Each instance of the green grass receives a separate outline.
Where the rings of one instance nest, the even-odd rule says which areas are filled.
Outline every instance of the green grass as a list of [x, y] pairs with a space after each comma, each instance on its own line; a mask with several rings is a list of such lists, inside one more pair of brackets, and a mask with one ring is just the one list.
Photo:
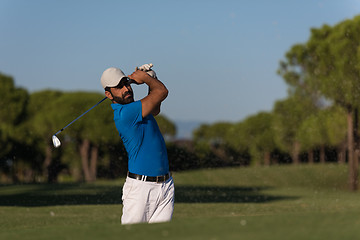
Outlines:
[[203, 170], [174, 173], [176, 193], [176, 202], [173, 220], [169, 223], [151, 224], [141, 224], [125, 226], [120, 225], [121, 207], [121, 188], [124, 180], [108, 181], [99, 181], [93, 184], [60, 184], [52, 185], [42, 184], [4, 185], [0, 186], [0, 239], [168, 239], [293, 239], [357, 239], [360, 233], [360, 194], [347, 191], [347, 166], [343, 165], [328, 164], [324, 165], [278, 166]]

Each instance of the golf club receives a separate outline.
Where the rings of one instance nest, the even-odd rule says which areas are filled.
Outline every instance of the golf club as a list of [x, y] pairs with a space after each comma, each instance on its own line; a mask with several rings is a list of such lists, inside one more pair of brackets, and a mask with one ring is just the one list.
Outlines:
[[105, 97], [96, 104], [90, 108], [82, 114], [72, 121], [67, 125], [57, 132], [52, 136], [52, 141], [55, 148], [56, 148], [60, 147], [61, 143], [59, 139], [56, 135], [63, 131], [64, 130], [69, 126], [72, 124], [88, 112], [101, 103], [106, 99], [108, 98], [106, 97]]

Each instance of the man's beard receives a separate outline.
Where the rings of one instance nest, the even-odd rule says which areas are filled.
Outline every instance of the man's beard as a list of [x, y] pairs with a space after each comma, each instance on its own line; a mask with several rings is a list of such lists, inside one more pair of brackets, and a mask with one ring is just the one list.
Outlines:
[[[115, 96], [111, 95], [113, 96], [113, 101], [117, 102], [115, 103], [124, 104], [122, 105], [127, 104], [133, 102], [134, 102], [133, 96], [133, 92], [131, 91], [127, 91], [129, 92], [125, 92], [122, 96], [122, 97]], [[129, 96], [131, 97], [128, 97]]]

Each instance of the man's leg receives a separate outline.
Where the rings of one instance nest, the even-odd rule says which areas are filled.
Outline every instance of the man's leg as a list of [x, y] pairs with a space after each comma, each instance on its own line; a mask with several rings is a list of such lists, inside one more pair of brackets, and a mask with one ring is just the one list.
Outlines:
[[169, 221], [171, 220], [174, 208], [175, 192], [174, 183], [172, 178], [165, 183], [159, 185], [160, 190], [159, 195], [160, 193], [160, 198], [159, 196], [160, 201], [158, 202], [154, 212], [151, 217], [148, 223], [165, 222]]
[[131, 224], [144, 222], [148, 222], [147, 215], [147, 207], [146, 200], [144, 200], [144, 195], [147, 191], [144, 188], [144, 182], [135, 179], [127, 178], [125, 184], [124, 182], [122, 199], [123, 203], [123, 211], [121, 219], [121, 224]]

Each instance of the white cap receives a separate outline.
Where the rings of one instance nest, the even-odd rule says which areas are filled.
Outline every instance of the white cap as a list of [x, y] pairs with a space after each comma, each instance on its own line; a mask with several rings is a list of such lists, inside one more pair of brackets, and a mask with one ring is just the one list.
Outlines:
[[120, 69], [113, 67], [106, 69], [103, 73], [101, 77], [101, 83], [103, 87], [104, 88], [109, 87], [113, 87], [117, 86], [120, 82], [122, 78], [127, 77]]

